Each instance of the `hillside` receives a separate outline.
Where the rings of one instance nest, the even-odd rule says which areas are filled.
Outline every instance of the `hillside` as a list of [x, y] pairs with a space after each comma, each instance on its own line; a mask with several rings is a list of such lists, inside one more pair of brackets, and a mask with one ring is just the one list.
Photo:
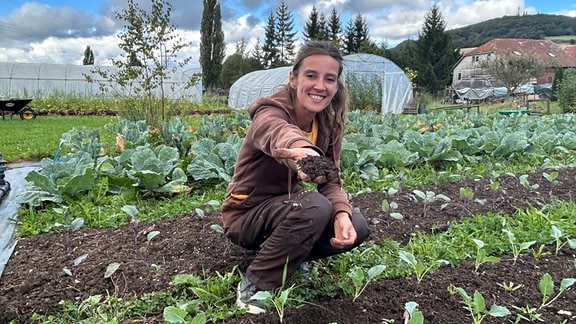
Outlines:
[[538, 14], [536, 15], [506, 16], [489, 20], [468, 26], [446, 31], [453, 36], [453, 44], [455, 48], [459, 48], [476, 47], [494, 38], [515, 38], [542, 39], [555, 36], [569, 36], [574, 35], [574, 38], [568, 41], [572, 43], [576, 42], [576, 18], [567, 16], [557, 15]]

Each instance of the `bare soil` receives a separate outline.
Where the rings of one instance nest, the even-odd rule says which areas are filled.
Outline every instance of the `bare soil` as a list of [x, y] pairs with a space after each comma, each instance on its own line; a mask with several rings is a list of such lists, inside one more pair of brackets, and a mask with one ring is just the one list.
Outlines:
[[[191, 213], [175, 218], [141, 224], [140, 229], [161, 231], [144, 253], [140, 250], [145, 244], [145, 235], [140, 235], [135, 241], [133, 227], [101, 229], [83, 229], [74, 233], [71, 243], [72, 251], [67, 254], [65, 234], [46, 234], [20, 239], [0, 281], [0, 323], [27, 323], [32, 313], [48, 314], [58, 312], [60, 300], [79, 301], [91, 295], [113, 293], [127, 297], [170, 288], [169, 282], [174, 274], [185, 273], [198, 275], [230, 272], [237, 264], [241, 270], [246, 267], [253, 254], [229, 243], [222, 234], [210, 229], [210, 225], [221, 223], [219, 213], [213, 213], [200, 220], [196, 214]], [[389, 279], [371, 283], [354, 303], [351, 297], [343, 294], [330, 298], [308, 301], [323, 307], [309, 306], [287, 309], [283, 323], [392, 323], [403, 323], [404, 304], [409, 301], [417, 302], [424, 315], [426, 323], [472, 323], [458, 295], [450, 295], [447, 288], [451, 284], [464, 288], [471, 296], [476, 289], [485, 297], [488, 307], [493, 304], [506, 306], [513, 314], [505, 318], [486, 317], [482, 323], [513, 323], [518, 311], [511, 307], [539, 306], [542, 300], [537, 284], [544, 273], [549, 273], [558, 287], [561, 279], [576, 276], [575, 251], [565, 247], [557, 255], [550, 253], [535, 259], [532, 253], [523, 253], [514, 265], [510, 256], [502, 256], [499, 263], [483, 264], [477, 273], [474, 268], [474, 261], [470, 260], [457, 267], [444, 267], [428, 275], [419, 284], [414, 278]], [[399, 208], [395, 210], [405, 217], [400, 220], [393, 219], [380, 208], [386, 194], [379, 192], [362, 194], [353, 198], [353, 204], [365, 214], [371, 227], [370, 241], [379, 242], [385, 238], [391, 238], [403, 244], [409, 241], [415, 232], [442, 232], [452, 223], [475, 214], [498, 213], [514, 214], [517, 208], [537, 207], [555, 200], [573, 200], [576, 169], [559, 170], [559, 175], [555, 182], [548, 181], [540, 172], [530, 174], [529, 184], [539, 183], [539, 188], [534, 190], [523, 187], [517, 177], [507, 175], [498, 179], [502, 190], [491, 190], [488, 180], [470, 180], [421, 188], [448, 196], [452, 200], [445, 209], [440, 208], [443, 201], [433, 202], [428, 212], [424, 216], [421, 202], [415, 202], [411, 196], [412, 189], [405, 189], [394, 196]], [[551, 306], [539, 310], [545, 323], [576, 322], [576, 288], [563, 293]], [[247, 315], [226, 320], [226, 323], [279, 323], [275, 312], [260, 316]], [[484, 205], [467, 202], [460, 197], [459, 189], [466, 187], [473, 188], [476, 198], [487, 200]], [[106, 268], [112, 262], [121, 262], [121, 268], [114, 274], [116, 289], [112, 280], [103, 278]], [[155, 316], [136, 319], [130, 323], [162, 323], [162, 313]], [[507, 292], [496, 284], [504, 282], [522, 284], [523, 288]], [[86, 252], [89, 257], [74, 269], [74, 259]], [[64, 266], [72, 269], [76, 276], [72, 279], [63, 272]]]

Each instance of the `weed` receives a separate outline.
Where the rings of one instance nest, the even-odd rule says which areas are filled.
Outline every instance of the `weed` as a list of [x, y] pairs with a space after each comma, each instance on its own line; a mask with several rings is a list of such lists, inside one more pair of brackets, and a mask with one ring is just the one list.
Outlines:
[[504, 290], [509, 291], [514, 291], [519, 289], [523, 287], [525, 285], [521, 284], [516, 284], [512, 282], [504, 282], [502, 283], [498, 283], [496, 284], [504, 289]]
[[535, 322], [533, 321], [545, 322], [545, 320], [543, 319], [541, 314], [537, 312], [539, 308], [528, 306], [520, 307], [516, 306], [512, 306], [513, 308], [519, 312], [516, 317], [514, 323], [520, 323], [523, 321]]

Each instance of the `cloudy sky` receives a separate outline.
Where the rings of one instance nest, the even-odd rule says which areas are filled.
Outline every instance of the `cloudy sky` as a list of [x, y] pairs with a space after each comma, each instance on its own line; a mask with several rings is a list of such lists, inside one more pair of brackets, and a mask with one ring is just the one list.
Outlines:
[[[119, 53], [117, 34], [123, 23], [114, 20], [114, 13], [126, 8], [126, 0], [41, 0], [37, 1], [1, 0], [0, 13], [0, 61], [17, 62], [82, 64], [83, 52], [87, 45], [94, 50], [96, 64], [106, 65], [111, 57], [118, 57]], [[426, 14], [434, 3], [438, 4], [447, 24], [448, 30], [507, 15], [546, 13], [576, 17], [576, 0], [447, 0], [443, 1], [421, 0], [284, 0], [294, 19], [295, 27], [299, 30], [306, 20], [313, 5], [328, 17], [333, 8], [339, 12], [343, 28], [354, 15], [361, 14], [366, 18], [371, 38], [377, 43], [386, 42], [391, 47], [406, 39], [416, 39]], [[244, 38], [253, 44], [257, 38], [264, 39], [264, 27], [270, 12], [278, 8], [280, 0], [221, 0], [222, 20], [228, 54], [233, 53], [237, 42]], [[203, 0], [169, 0], [172, 6], [172, 24], [184, 39], [193, 43], [182, 55], [192, 57], [189, 68], [199, 67], [198, 56], [200, 37], [199, 28], [201, 20]], [[150, 0], [136, 0], [144, 9]], [[303, 38], [302, 32], [297, 32], [298, 42]]]

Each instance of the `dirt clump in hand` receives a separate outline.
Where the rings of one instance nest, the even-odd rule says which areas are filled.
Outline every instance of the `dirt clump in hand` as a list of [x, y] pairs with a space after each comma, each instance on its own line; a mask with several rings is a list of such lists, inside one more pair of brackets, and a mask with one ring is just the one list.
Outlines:
[[324, 179], [329, 179], [337, 176], [339, 171], [335, 164], [329, 159], [325, 157], [319, 156], [307, 156], [297, 161], [298, 166], [299, 166], [301, 171], [307, 175], [311, 179], [317, 179], [320, 177], [324, 177]]

